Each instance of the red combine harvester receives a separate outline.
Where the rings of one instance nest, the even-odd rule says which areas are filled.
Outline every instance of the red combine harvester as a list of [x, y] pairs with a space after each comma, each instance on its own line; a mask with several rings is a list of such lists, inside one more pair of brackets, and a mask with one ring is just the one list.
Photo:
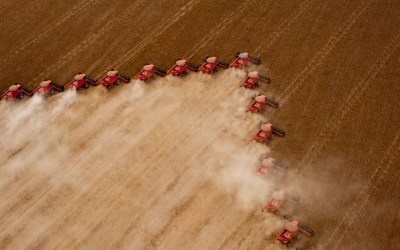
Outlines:
[[262, 112], [266, 106], [270, 106], [271, 107], [276, 108], [280, 105], [277, 102], [267, 99], [265, 95], [261, 95], [254, 97], [254, 101], [255, 100], [251, 106], [245, 111], [250, 112]]
[[284, 205], [286, 201], [285, 198], [284, 191], [282, 190], [277, 190], [279, 191], [274, 191], [272, 194], [272, 199], [263, 206], [262, 211], [263, 213], [266, 209], [269, 212], [275, 213], [280, 207]]
[[198, 71], [198, 66], [195, 65], [190, 63], [183, 59], [179, 59], [181, 60], [177, 60], [174, 66], [168, 70], [168, 73], [170, 73], [174, 76], [180, 77], [185, 74], [188, 74], [190, 70], [191, 71], [196, 72]]
[[50, 80], [43, 80], [39, 85], [33, 92], [33, 94], [36, 94], [42, 96], [48, 96], [56, 94], [57, 92], [61, 92], [64, 91], [64, 86], [58, 84]]
[[249, 55], [247, 52], [238, 52], [236, 56], [236, 58], [230, 65], [233, 67], [240, 69], [247, 65], [248, 61], [249, 62], [256, 64], [260, 64], [261, 62], [262, 61], [258, 58], [254, 56]]
[[277, 162], [274, 161], [276, 160], [272, 157], [264, 158], [264, 156], [262, 156], [261, 159], [261, 166], [257, 168], [257, 169], [256, 173], [261, 176], [265, 176], [273, 172], [275, 172], [275, 170], [280, 170], [278, 171], [286, 172], [288, 169], [288, 167]]
[[292, 220], [289, 216], [285, 215], [284, 218], [285, 219], [290, 221], [285, 224], [285, 226], [281, 232], [279, 233], [275, 239], [275, 241], [278, 241], [287, 246], [291, 243], [297, 238], [299, 238], [298, 233], [300, 232], [310, 237], [314, 235], [314, 231], [308, 227], [304, 225], [299, 223], [300, 222], [296, 220]]
[[20, 100], [22, 99], [26, 96], [30, 97], [33, 93], [33, 91], [24, 86], [20, 84], [14, 84], [9, 87], [7, 91], [0, 96], [0, 100]]
[[98, 85], [97, 80], [85, 74], [79, 72], [77, 75], [75, 75], [73, 80], [64, 86], [66, 87], [64, 88], [71, 89], [73, 88], [77, 90], [85, 89], [89, 88], [90, 85], [95, 86], [97, 86]]
[[229, 64], [220, 60], [213, 56], [214, 57], [207, 57], [204, 62], [200, 67], [200, 68], [198, 69], [204, 73], [210, 73], [218, 71], [218, 68], [222, 68], [225, 69], [229, 67]]
[[298, 202], [299, 199], [297, 197], [293, 197], [286, 194], [284, 190], [277, 190], [272, 193], [272, 198], [263, 206], [262, 211], [262, 212], [267, 211], [272, 213], [276, 213], [277, 212], [279, 208], [283, 207], [286, 203], [286, 202], [289, 198], [291, 201]]
[[153, 64], [146, 64], [140, 72], [134, 76], [135, 79], [139, 79], [143, 81], [147, 81], [151, 79], [156, 77], [156, 75], [164, 77], [167, 73], [165, 70], [155, 67]]
[[260, 129], [256, 135], [254, 136], [253, 136], [252, 140], [254, 140], [258, 142], [266, 142], [267, 140], [271, 140], [273, 134], [278, 136], [280, 137], [284, 137], [285, 135], [285, 131], [275, 127], [273, 127], [271, 123], [265, 123], [267, 124], [262, 124]]
[[270, 78], [266, 76], [259, 75], [257, 71], [253, 71], [249, 73], [248, 73], [247, 77], [243, 83], [242, 86], [246, 88], [251, 89], [259, 85], [260, 82], [263, 82], [269, 84], [270, 82]]
[[121, 82], [128, 83], [130, 82], [130, 78], [118, 72], [120, 71], [112, 69], [111, 70], [107, 72], [106, 76], [104, 77], [100, 80], [103, 85], [104, 86], [108, 89], [111, 89], [113, 86], [122, 84], [121, 83]]

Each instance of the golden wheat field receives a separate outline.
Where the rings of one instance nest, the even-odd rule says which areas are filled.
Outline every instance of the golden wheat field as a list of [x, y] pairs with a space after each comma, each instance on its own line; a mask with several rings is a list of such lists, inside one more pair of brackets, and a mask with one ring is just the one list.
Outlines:
[[[108, 91], [101, 85], [82, 91], [67, 91], [48, 98], [34, 97], [20, 102], [0, 101], [0, 249], [286, 249], [283, 245], [272, 242], [286, 221], [280, 216], [260, 211], [273, 189], [282, 188], [299, 198], [299, 202], [288, 202], [282, 213], [290, 214], [316, 232], [312, 237], [301, 236], [289, 247], [307, 249], [399, 249], [400, 190], [400, 2], [373, 0], [302, 1], [222, 0], [153, 0], [73, 0], [65, 1], [31, 0], [0, 1], [0, 91], [4, 91], [16, 81], [34, 89], [44, 78], [66, 85], [78, 71], [99, 78], [113, 67], [132, 77], [148, 62], [167, 70], [180, 57], [200, 65], [205, 57], [214, 55], [230, 63], [238, 51], [246, 51], [261, 58], [262, 64], [248, 67], [272, 78], [271, 83], [252, 90], [240, 88], [247, 71], [230, 68], [212, 74], [192, 73], [179, 79], [170, 75], [146, 83], [135, 80]], [[255, 172], [262, 154], [269, 154], [287, 164], [289, 171], [260, 179]], [[266, 144], [251, 142], [251, 138], [258, 130], [260, 122], [270, 121], [287, 132], [284, 138], [275, 138]], [[277, 109], [267, 108], [261, 115], [245, 112], [254, 93], [265, 93], [280, 104]]]

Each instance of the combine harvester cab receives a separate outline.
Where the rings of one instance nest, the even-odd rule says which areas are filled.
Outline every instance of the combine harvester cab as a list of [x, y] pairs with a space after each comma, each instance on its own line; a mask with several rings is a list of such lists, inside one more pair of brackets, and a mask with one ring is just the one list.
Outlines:
[[274, 108], [278, 108], [279, 105], [278, 102], [276, 102], [265, 97], [267, 96], [264, 95], [260, 95], [252, 98], [254, 98], [254, 101], [250, 107], [248, 107], [246, 111], [249, 112], [258, 113], [262, 112], [265, 108], [267, 106], [273, 107]]
[[268, 175], [276, 172], [276, 170], [283, 172], [285, 172], [288, 170], [288, 166], [284, 165], [279, 162], [276, 162], [274, 158], [272, 157], [265, 157], [263, 154], [260, 158], [261, 162], [261, 166], [258, 167], [256, 171], [256, 173], [260, 176], [264, 177]]
[[64, 91], [64, 86], [58, 84], [50, 80], [43, 80], [39, 85], [33, 92], [33, 94], [36, 94], [42, 96], [50, 96], [56, 94], [56, 93]]
[[129, 83], [130, 81], [130, 77], [128, 77], [118, 72], [120, 71], [112, 69], [111, 70], [107, 72], [106, 76], [101, 79], [101, 81], [102, 85], [106, 87], [108, 89], [110, 89], [116, 85], [120, 85], [122, 83], [120, 82]]
[[285, 226], [281, 232], [279, 233], [275, 239], [275, 241], [279, 241], [280, 242], [286, 246], [289, 246], [298, 236], [299, 232], [303, 233], [304, 234], [309, 237], [313, 236], [314, 235], [314, 231], [308, 227], [302, 224], [297, 220], [293, 220], [290, 216], [285, 215], [283, 218], [287, 220], [289, 220], [285, 225]]
[[66, 83], [65, 88], [70, 89], [74, 89], [78, 90], [85, 89], [89, 88], [90, 85], [95, 86], [99, 85], [98, 84], [96, 79], [85, 74], [79, 72], [77, 75], [75, 75], [73, 80], [67, 84]]
[[162, 77], [166, 76], [167, 72], [165, 70], [155, 67], [154, 64], [146, 64], [140, 72], [134, 76], [134, 79], [139, 79], [146, 82], [150, 80], [152, 78], [156, 78], [157, 75]]
[[284, 137], [285, 135], [285, 131], [275, 127], [273, 127], [271, 123], [265, 123], [267, 124], [262, 124], [260, 129], [257, 133], [257, 134], [253, 136], [252, 140], [259, 142], [265, 143], [266, 142], [269, 140], [272, 140], [272, 136], [275, 135], [280, 137]]
[[25, 98], [25, 96], [26, 96], [30, 97], [33, 93], [33, 91], [26, 87], [20, 84], [14, 84], [9, 87], [7, 91], [0, 96], [0, 100], [21, 100]]
[[271, 213], [275, 213], [286, 204], [288, 200], [292, 201], [297, 203], [299, 200], [298, 198], [293, 196], [289, 196], [284, 190], [276, 190], [272, 192], [272, 196], [270, 200], [263, 206], [262, 211], [262, 212], [267, 211]]
[[229, 64], [220, 60], [216, 57], [212, 56], [214, 57], [207, 57], [204, 62], [200, 67], [199, 70], [204, 73], [210, 73], [218, 71], [218, 68], [222, 68], [225, 69], [229, 67]]
[[198, 66], [188, 62], [187, 61], [183, 59], [178, 59], [180, 60], [177, 60], [174, 66], [168, 70], [168, 73], [170, 73], [174, 76], [180, 77], [189, 73], [190, 71], [197, 72], [199, 68]]
[[248, 73], [247, 77], [243, 83], [242, 86], [249, 89], [253, 89], [255, 87], [259, 86], [260, 82], [266, 83], [269, 84], [270, 82], [270, 78], [266, 76], [259, 75], [257, 71], [253, 71], [253, 72]]
[[257, 57], [249, 55], [247, 52], [238, 52], [236, 56], [236, 59], [230, 64], [231, 66], [236, 68], [241, 69], [246, 66], [250, 62], [257, 65], [261, 63], [261, 60]]

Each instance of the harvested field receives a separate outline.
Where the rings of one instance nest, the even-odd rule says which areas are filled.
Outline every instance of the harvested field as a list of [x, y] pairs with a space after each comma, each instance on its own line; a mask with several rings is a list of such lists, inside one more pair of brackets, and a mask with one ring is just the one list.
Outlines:
[[[80, 0], [62, 1], [34, 0], [27, 2], [16, 0], [0, 3], [0, 66], [2, 91], [16, 81], [33, 88], [41, 81], [48, 78], [65, 85], [78, 70], [100, 78], [111, 66], [132, 77], [147, 62], [167, 70], [179, 57], [198, 64], [208, 55], [215, 55], [226, 61], [232, 61], [237, 51], [246, 51], [261, 58], [262, 65], [250, 67], [272, 78], [271, 84], [255, 89], [280, 102], [280, 107], [257, 115], [244, 112], [255, 92], [238, 87], [246, 76], [244, 71], [229, 69], [210, 75], [194, 73], [182, 78], [168, 77], [146, 84], [135, 80], [109, 91], [100, 86], [81, 92], [68, 91], [44, 100], [37, 96], [19, 103], [0, 101], [0, 249], [282, 249], [271, 242], [284, 223], [280, 217], [259, 211], [274, 187], [283, 187], [300, 198], [298, 204], [289, 204], [286, 210], [317, 232], [311, 239], [304, 236], [292, 245], [308, 249], [397, 249], [400, 241], [397, 226], [400, 222], [399, 204], [400, 122], [400, 14], [400, 1], [326, 1], [256, 1], [198, 1], [128, 1]], [[269, 152], [289, 165], [289, 172], [263, 180], [254, 174], [260, 155]], [[286, 138], [277, 138], [266, 145], [249, 142], [260, 121], [269, 121], [286, 131]]]

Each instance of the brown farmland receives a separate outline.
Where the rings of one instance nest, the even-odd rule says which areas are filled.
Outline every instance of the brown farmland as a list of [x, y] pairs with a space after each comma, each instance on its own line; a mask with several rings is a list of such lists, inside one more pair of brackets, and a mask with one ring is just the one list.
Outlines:
[[[306, 0], [298, 1], [217, 0], [135, 1], [74, 0], [66, 1], [33, 0], [29, 1], [14, 0], [0, 2], [0, 67], [2, 92], [16, 81], [33, 88], [42, 80], [48, 78], [65, 85], [78, 70], [98, 78], [113, 66], [131, 77], [147, 62], [168, 70], [178, 57], [199, 64], [208, 55], [215, 55], [230, 63], [237, 51], [246, 51], [261, 58], [262, 64], [251, 68], [271, 77], [272, 83], [255, 91], [266, 93], [281, 104], [278, 109], [267, 109], [261, 116], [244, 112], [254, 92], [239, 87], [245, 76], [245, 71], [229, 69], [211, 76], [197, 73], [180, 79], [170, 76], [146, 84], [135, 81], [108, 91], [100, 86], [78, 93], [69, 91], [44, 100], [36, 97], [16, 103], [0, 101], [0, 249], [282, 249], [272, 242], [284, 222], [280, 217], [259, 211], [274, 187], [280, 186], [299, 196], [298, 204], [289, 204], [285, 210], [316, 231], [311, 239], [303, 236], [292, 245], [308, 249], [399, 249], [400, 197], [400, 9], [400, 1], [345, 0], [331, 1]], [[263, 180], [254, 174], [260, 154], [268, 152], [289, 165], [289, 172]], [[265, 145], [250, 142], [250, 138], [257, 130], [259, 121], [269, 121], [286, 130], [286, 138], [277, 138]]]

